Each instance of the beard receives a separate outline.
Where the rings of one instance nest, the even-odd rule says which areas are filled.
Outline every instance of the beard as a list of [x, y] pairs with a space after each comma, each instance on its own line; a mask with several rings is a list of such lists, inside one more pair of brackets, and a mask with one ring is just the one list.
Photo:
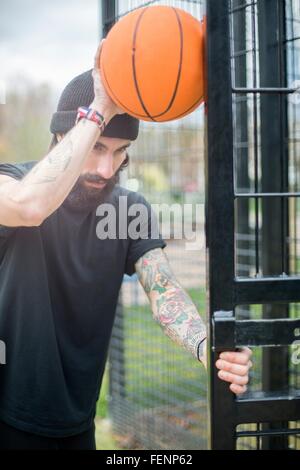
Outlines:
[[[63, 204], [66, 207], [75, 211], [89, 211], [94, 209], [106, 200], [113, 190], [115, 185], [119, 183], [119, 176], [120, 170], [118, 170], [114, 176], [110, 180], [105, 180], [102, 178], [88, 173], [80, 176], [76, 182], [68, 196], [66, 198]], [[86, 184], [87, 182], [99, 184], [104, 183], [106, 185], [101, 188], [91, 187]]]

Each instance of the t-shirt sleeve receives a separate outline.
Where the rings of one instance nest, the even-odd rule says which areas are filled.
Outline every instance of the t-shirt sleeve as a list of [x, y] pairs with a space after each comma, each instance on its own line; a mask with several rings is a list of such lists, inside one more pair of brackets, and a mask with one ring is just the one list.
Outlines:
[[[15, 163], [17, 164], [9, 163], [4, 163], [0, 164], [0, 175], [10, 176], [11, 177], [18, 180], [22, 179], [25, 175], [33, 166], [35, 162], [26, 162], [22, 163]], [[17, 227], [7, 227], [0, 224], [0, 240], [7, 237], [14, 233]]]
[[125, 273], [130, 276], [135, 273], [135, 264], [139, 258], [149, 251], [156, 248], [164, 248], [166, 244], [159, 231], [159, 225], [157, 217], [151, 206], [142, 195], [136, 193], [135, 199], [132, 204], [130, 204], [128, 225], [129, 245], [126, 262]]
[[19, 180], [23, 177], [26, 172], [26, 166], [23, 164], [18, 164], [2, 163], [4, 164], [0, 164], [0, 175], [3, 175], [12, 177]]

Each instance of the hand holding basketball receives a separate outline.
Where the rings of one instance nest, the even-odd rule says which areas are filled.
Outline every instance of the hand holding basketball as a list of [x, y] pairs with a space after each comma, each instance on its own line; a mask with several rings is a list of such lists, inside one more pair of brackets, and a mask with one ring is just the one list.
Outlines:
[[103, 44], [105, 40], [104, 38], [100, 43], [95, 56], [94, 63], [94, 68], [92, 74], [94, 82], [94, 89], [95, 97], [93, 103], [89, 106], [97, 110], [101, 113], [106, 112], [111, 118], [118, 114], [124, 114], [124, 111], [116, 105], [116, 104], [110, 97], [107, 93], [102, 81], [101, 72], [99, 66], [101, 52]]

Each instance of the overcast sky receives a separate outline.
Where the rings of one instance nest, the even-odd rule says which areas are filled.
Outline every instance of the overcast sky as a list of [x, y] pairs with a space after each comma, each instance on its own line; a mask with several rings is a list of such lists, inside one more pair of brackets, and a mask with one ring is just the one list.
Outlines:
[[0, 80], [6, 81], [6, 89], [15, 80], [16, 76], [27, 77], [36, 83], [45, 81], [50, 83], [58, 94], [71, 78], [93, 67], [93, 59], [100, 39], [99, 0], [1, 0], [0, 7]]

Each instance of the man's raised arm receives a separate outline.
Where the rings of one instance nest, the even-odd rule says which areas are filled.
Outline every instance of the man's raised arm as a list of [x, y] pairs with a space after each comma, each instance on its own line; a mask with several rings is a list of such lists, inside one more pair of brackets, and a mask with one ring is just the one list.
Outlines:
[[[1, 185], [0, 224], [11, 226], [21, 225], [24, 218], [24, 225], [30, 225], [30, 219], [34, 225], [38, 225], [61, 205], [78, 179], [87, 158], [93, 148], [103, 129], [94, 122], [82, 118], [53, 149], [29, 171], [21, 181], [7, 180]], [[99, 66], [99, 59], [103, 40], [96, 53], [93, 73], [95, 98], [89, 106], [103, 116], [106, 124], [117, 114], [123, 114], [122, 110], [117, 107], [107, 94], [102, 82]]]

